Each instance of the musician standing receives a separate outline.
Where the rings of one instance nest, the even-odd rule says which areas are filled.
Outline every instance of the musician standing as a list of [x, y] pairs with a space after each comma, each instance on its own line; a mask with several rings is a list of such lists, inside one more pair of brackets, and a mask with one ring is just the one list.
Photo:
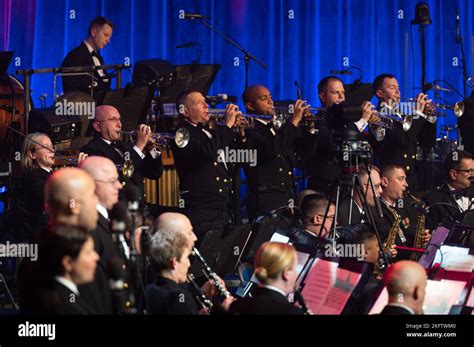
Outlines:
[[[256, 119], [254, 127], [246, 130], [245, 148], [257, 151], [257, 163], [253, 166], [248, 164], [244, 167], [248, 182], [247, 209], [250, 221], [257, 217], [260, 213], [267, 213], [282, 207], [294, 204], [293, 179], [293, 170], [296, 165], [298, 151], [307, 155], [313, 153], [317, 143], [317, 136], [315, 132], [302, 132], [300, 125], [304, 114], [310, 107], [302, 100], [297, 100], [294, 106], [294, 113], [278, 130], [271, 120]], [[275, 116], [272, 96], [267, 88], [261, 85], [254, 85], [249, 87], [243, 92], [243, 100], [247, 113], [258, 115]]]
[[115, 165], [123, 166], [128, 161], [132, 163], [134, 170], [130, 180], [137, 186], [138, 186], [143, 194], [144, 190], [144, 178], [157, 179], [161, 177], [163, 169], [160, 152], [154, 148], [149, 149], [148, 144], [152, 142], [152, 135], [149, 127], [144, 124], [140, 124], [137, 131], [137, 139], [135, 145], [128, 142], [121, 141], [121, 133], [122, 129], [121, 116], [119, 112], [115, 107], [108, 105], [103, 105], [95, 108], [95, 117], [92, 124], [95, 131], [94, 138], [80, 149], [89, 155], [106, 157], [112, 160]]
[[[308, 182], [308, 188], [327, 194], [331, 194], [335, 179], [341, 175], [341, 169], [337, 161], [337, 154], [335, 150], [334, 136], [328, 118], [327, 112], [324, 110], [317, 114], [323, 118], [315, 123], [318, 130], [319, 141], [315, 153], [306, 160], [306, 173], [309, 177]], [[382, 140], [385, 134], [384, 129], [375, 125], [369, 125], [368, 121], [375, 118], [374, 106], [367, 101], [361, 105], [362, 115], [361, 119], [355, 122], [345, 124], [345, 127], [352, 130], [361, 135], [361, 139], [368, 140], [371, 144]], [[336, 104], [341, 104], [345, 102], [345, 90], [342, 80], [335, 76], [329, 76], [322, 79], [318, 85], [318, 94], [322, 107], [327, 109]]]
[[177, 96], [176, 105], [181, 121], [181, 127], [178, 132], [183, 132], [189, 135], [189, 143], [183, 146], [173, 143], [172, 148], [176, 169], [178, 173], [180, 184], [180, 193], [183, 200], [185, 213], [191, 222], [199, 241], [207, 231], [224, 227], [230, 223], [230, 204], [232, 192], [231, 165], [222, 154], [226, 147], [232, 147], [237, 136], [232, 129], [239, 121], [237, 117], [239, 113], [237, 105], [227, 105], [225, 112], [225, 125], [212, 129], [206, 127], [209, 120], [209, 108], [204, 96], [199, 91], [186, 91]]
[[[413, 190], [417, 190], [416, 163], [417, 139], [420, 132], [426, 124], [426, 119], [425, 110], [431, 112], [431, 108], [425, 105], [428, 103], [427, 94], [419, 93], [415, 99], [413, 112], [414, 114], [412, 125], [408, 131], [404, 131], [401, 122], [394, 122], [392, 129], [387, 129], [385, 139], [376, 150], [378, 159], [381, 163], [388, 162], [393, 162], [403, 166], [407, 174], [407, 181]], [[379, 101], [377, 109], [384, 113], [386, 111], [392, 115], [396, 112], [401, 112], [400, 107], [400, 92], [398, 82], [394, 75], [384, 73], [376, 77], [373, 83], [373, 90]]]
[[437, 227], [439, 223], [448, 220], [462, 222], [464, 212], [474, 209], [473, 198], [474, 198], [471, 187], [471, 178], [474, 177], [474, 163], [472, 155], [466, 151], [458, 150], [450, 153], [446, 157], [444, 165], [446, 182], [425, 196], [423, 200], [427, 202], [429, 209], [429, 213], [427, 216], [428, 227], [433, 229]]
[[[89, 24], [87, 38], [78, 46], [69, 52], [62, 62], [61, 67], [74, 67], [95, 66], [104, 65], [105, 63], [103, 58], [98, 51], [109, 44], [113, 33], [114, 25], [110, 20], [104, 17], [96, 17]], [[106, 93], [110, 87], [110, 81], [107, 76], [107, 72], [103, 70], [98, 70], [93, 72], [93, 77], [85, 75], [71, 76], [62, 76], [64, 93], [79, 91], [92, 96], [98, 104], [101, 104]]]

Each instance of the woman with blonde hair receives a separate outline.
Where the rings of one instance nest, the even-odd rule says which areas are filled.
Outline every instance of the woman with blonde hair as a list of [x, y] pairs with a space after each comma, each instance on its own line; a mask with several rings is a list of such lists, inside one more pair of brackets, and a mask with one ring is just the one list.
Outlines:
[[251, 298], [245, 298], [236, 302], [231, 305], [230, 312], [238, 314], [278, 314], [299, 315], [304, 314], [303, 310], [295, 306], [287, 300], [287, 296], [295, 291], [295, 285], [297, 277], [296, 267], [297, 265], [297, 257], [295, 248], [287, 244], [275, 242], [265, 242], [259, 249], [254, 258], [255, 275], [261, 284]]

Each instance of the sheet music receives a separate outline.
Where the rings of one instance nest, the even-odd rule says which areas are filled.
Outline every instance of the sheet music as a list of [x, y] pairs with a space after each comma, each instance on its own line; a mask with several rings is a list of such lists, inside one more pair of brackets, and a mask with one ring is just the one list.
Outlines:
[[[441, 267], [447, 270], [451, 271], [472, 272], [474, 268], [474, 256], [469, 254], [469, 248], [460, 247], [443, 245], [437, 253], [434, 262], [441, 263]], [[442, 252], [442, 258], [440, 252]]]
[[[464, 281], [443, 280], [439, 281], [427, 280], [426, 294], [423, 307], [424, 314], [448, 314], [454, 304], [456, 304], [466, 284]], [[383, 290], [370, 311], [369, 314], [379, 314], [388, 303], [388, 292], [385, 286]]]
[[290, 239], [290, 238], [286, 236], [279, 233], [275, 232], [272, 236], [269, 242], [273, 242], [288, 243]]
[[320, 259], [316, 259], [312, 268], [306, 280], [302, 293], [305, 300], [310, 309], [316, 314], [340, 314], [344, 308], [354, 289], [362, 275], [345, 269], [338, 268], [338, 263]]
[[448, 314], [452, 306], [456, 303], [462, 292], [466, 284], [465, 282], [461, 281], [446, 280], [436, 281], [429, 280], [426, 289], [426, 295], [423, 308], [425, 314]]

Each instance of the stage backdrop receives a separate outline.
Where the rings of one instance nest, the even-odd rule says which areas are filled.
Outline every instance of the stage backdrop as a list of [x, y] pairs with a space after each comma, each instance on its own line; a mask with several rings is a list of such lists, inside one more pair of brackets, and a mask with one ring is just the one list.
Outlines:
[[[378, 73], [389, 72], [397, 76], [404, 96], [411, 97], [420, 91], [421, 81], [420, 35], [417, 26], [411, 26], [417, 0], [332, 0], [149, 0], [0, 0], [0, 49], [15, 51], [15, 57], [9, 70], [12, 74], [16, 69], [58, 67], [66, 53], [84, 39], [89, 21], [96, 15], [108, 16], [116, 25], [111, 42], [102, 52], [107, 64], [124, 63], [133, 64], [141, 59], [159, 58], [178, 64], [190, 63], [198, 57], [199, 49], [195, 46], [179, 49], [175, 46], [196, 41], [203, 47], [199, 63], [222, 63], [222, 68], [209, 94], [225, 93], [240, 96], [243, 90], [245, 77], [243, 54], [196, 20], [182, 20], [184, 13], [198, 13], [211, 17], [215, 27], [226, 33], [269, 67], [264, 69], [252, 61], [250, 69], [250, 83], [262, 83], [270, 87], [275, 99], [287, 99], [296, 97], [294, 81], [299, 80], [304, 97], [314, 106], [318, 105], [316, 85], [321, 78], [329, 74], [329, 70], [356, 66], [363, 70], [362, 82], [371, 82]], [[426, 82], [444, 78], [463, 95], [460, 50], [455, 41], [456, 31], [456, 9], [460, 14], [460, 30], [464, 44], [468, 74], [472, 76], [472, 38], [474, 30], [474, 2], [470, 0], [428, 0], [433, 24], [426, 27]], [[53, 76], [47, 75], [33, 77], [33, 100], [38, 106], [40, 95], [47, 93], [47, 105], [53, 102]], [[454, 93], [443, 92], [438, 95], [451, 103], [461, 98]], [[455, 123], [454, 115], [449, 115], [440, 125]], [[350, 84], [359, 74], [341, 77]], [[124, 72], [124, 82], [131, 81], [131, 73]]]

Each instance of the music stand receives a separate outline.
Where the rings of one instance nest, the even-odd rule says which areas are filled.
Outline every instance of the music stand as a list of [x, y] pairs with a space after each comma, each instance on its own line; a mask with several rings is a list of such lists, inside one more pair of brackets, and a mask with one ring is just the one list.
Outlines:
[[[207, 263], [217, 274], [222, 275], [233, 274], [241, 260], [242, 256], [250, 238], [251, 231], [248, 225], [235, 226], [237, 227], [211, 230], [206, 233], [200, 246], [199, 251]], [[193, 263], [190, 270], [196, 277], [201, 276], [202, 270], [200, 263], [196, 259]]]
[[451, 230], [444, 243], [448, 245], [462, 245], [468, 247], [474, 247], [474, 232], [473, 234], [474, 226], [472, 225], [458, 224], [454, 224]]
[[[354, 82], [356, 83], [344, 85], [345, 93], [345, 101], [347, 105], [361, 106], [364, 101], [369, 101], [373, 98], [374, 94], [372, 84], [366, 83], [360, 83]], [[360, 80], [355, 80], [358, 81]]]
[[205, 97], [214, 81], [221, 66], [220, 64], [188, 64], [186, 65], [179, 65], [175, 66], [176, 70], [176, 77], [174, 83], [163, 91], [162, 98], [162, 103], [176, 103], [176, 97], [182, 92], [186, 90], [195, 90], [201, 92]]

